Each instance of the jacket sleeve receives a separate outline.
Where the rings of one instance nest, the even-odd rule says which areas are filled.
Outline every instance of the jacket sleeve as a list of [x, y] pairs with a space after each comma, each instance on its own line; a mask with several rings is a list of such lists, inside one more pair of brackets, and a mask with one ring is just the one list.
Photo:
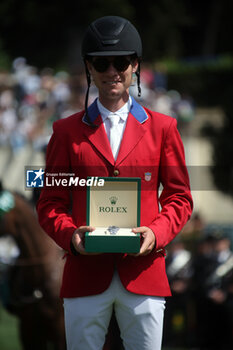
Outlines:
[[[41, 226], [50, 237], [61, 247], [65, 250], [71, 252], [70, 242], [73, 233], [77, 227], [74, 222], [71, 215], [69, 214], [71, 194], [68, 187], [51, 186], [50, 187], [45, 183], [38, 202], [37, 205], [37, 210], [39, 222]], [[70, 172], [70, 164], [68, 148], [68, 135], [64, 131], [60, 122], [60, 121], [54, 123], [53, 128], [54, 130], [48, 145], [46, 155], [46, 160], [45, 179], [50, 177], [54, 174], [58, 174], [61, 172], [65, 173]]]
[[161, 183], [163, 188], [159, 199], [161, 206], [161, 210], [157, 217], [149, 226], [155, 234], [156, 240], [156, 249], [164, 248], [168, 243], [174, 239], [177, 234], [181, 231], [183, 227], [189, 219], [192, 213], [193, 205], [187, 168], [185, 162], [184, 147], [179, 133], [177, 129], [177, 122], [173, 118], [168, 129], [164, 135], [164, 139], [162, 147], [159, 174]]

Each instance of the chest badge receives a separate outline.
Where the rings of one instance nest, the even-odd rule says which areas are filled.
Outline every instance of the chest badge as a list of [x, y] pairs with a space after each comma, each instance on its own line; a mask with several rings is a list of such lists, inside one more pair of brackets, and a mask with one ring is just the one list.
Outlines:
[[149, 172], [146, 172], [144, 175], [145, 181], [150, 181], [151, 179], [151, 175], [153, 175]]

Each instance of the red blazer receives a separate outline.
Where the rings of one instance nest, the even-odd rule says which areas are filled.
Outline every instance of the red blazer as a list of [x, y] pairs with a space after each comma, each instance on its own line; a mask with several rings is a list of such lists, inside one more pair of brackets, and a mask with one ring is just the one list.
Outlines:
[[[101, 117], [99, 113], [96, 101], [89, 107], [88, 112], [91, 121], [96, 127], [91, 126], [84, 112], [77, 113], [54, 123], [54, 131], [47, 148], [46, 171], [50, 173], [67, 172], [73, 173], [80, 178], [85, 178], [89, 176], [98, 176], [141, 177], [141, 226], [148, 226], [153, 230], [156, 240], [156, 248], [147, 256], [135, 257], [124, 254], [104, 254], [88, 256], [80, 255], [74, 256], [70, 247], [71, 238], [75, 228], [86, 224], [86, 187], [72, 188], [69, 192], [68, 188], [44, 187], [37, 206], [39, 221], [44, 230], [67, 252], [60, 297], [72, 297], [92, 295], [103, 292], [110, 284], [115, 268], [117, 268], [121, 280], [126, 289], [131, 292], [145, 295], [166, 296], [171, 295], [165, 269], [165, 252], [164, 248], [180, 231], [190, 217], [192, 210], [192, 199], [190, 191], [188, 174], [186, 168], [182, 141], [176, 127], [177, 122], [174, 118], [157, 113], [140, 106], [133, 98], [133, 100], [117, 159], [115, 162]], [[161, 182], [163, 189], [159, 199], [158, 188]], [[150, 173], [148, 178], [145, 173]], [[69, 208], [72, 201], [72, 209]]]

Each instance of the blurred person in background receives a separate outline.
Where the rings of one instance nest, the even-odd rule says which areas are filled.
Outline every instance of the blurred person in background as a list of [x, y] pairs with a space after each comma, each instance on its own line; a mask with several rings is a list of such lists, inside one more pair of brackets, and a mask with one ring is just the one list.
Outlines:
[[193, 271], [192, 265], [193, 261], [193, 255], [186, 247], [180, 235], [169, 244], [166, 261], [166, 270], [172, 293], [172, 298], [168, 298], [166, 305], [164, 329], [164, 345], [174, 347], [190, 347], [192, 344], [193, 336], [191, 327], [192, 325], [192, 314], [190, 314], [192, 300], [191, 299], [191, 291]]
[[233, 254], [231, 248], [231, 242], [229, 238], [225, 233], [218, 231], [214, 231], [204, 236], [200, 241], [193, 266], [194, 272], [193, 281], [193, 285], [195, 301], [197, 306], [196, 310], [197, 344], [201, 349], [213, 349], [230, 350], [233, 346], [233, 320], [232, 318], [233, 312]]
[[0, 93], [0, 146], [3, 145], [3, 146], [8, 145], [11, 143], [11, 136], [17, 125], [18, 120], [16, 112], [16, 107], [17, 105], [12, 88], [8, 87], [5, 87]]

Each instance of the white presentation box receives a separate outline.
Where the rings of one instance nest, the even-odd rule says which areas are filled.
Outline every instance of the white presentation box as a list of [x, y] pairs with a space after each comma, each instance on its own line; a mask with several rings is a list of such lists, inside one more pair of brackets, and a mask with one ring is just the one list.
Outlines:
[[131, 229], [140, 226], [140, 211], [141, 189], [141, 178], [127, 178], [103, 177], [104, 181], [104, 186], [89, 186], [87, 189], [87, 224], [96, 228], [93, 232], [87, 232], [85, 235], [85, 248], [87, 252], [118, 253], [138, 253], [140, 250], [140, 234], [134, 234]]

